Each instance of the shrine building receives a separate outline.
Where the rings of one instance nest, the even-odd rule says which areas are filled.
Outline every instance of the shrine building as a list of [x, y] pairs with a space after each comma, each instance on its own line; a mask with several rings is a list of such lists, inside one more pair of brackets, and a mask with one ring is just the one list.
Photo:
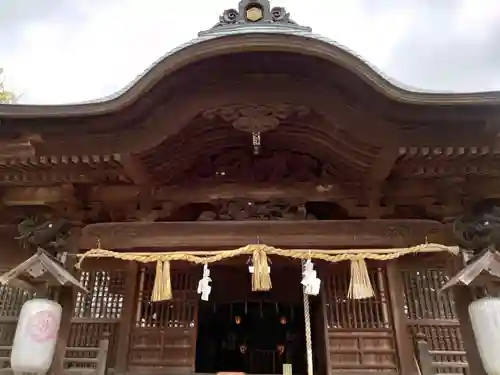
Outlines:
[[[224, 12], [215, 26], [167, 54], [122, 91], [110, 97], [82, 104], [54, 105], [0, 105], [0, 265], [4, 273], [33, 255], [19, 243], [19, 224], [30, 218], [37, 223], [61, 218], [71, 223], [68, 268], [89, 292], [73, 291], [57, 295], [64, 312], [52, 373], [93, 373], [103, 336], [110, 340], [104, 365], [109, 375], [182, 375], [235, 371], [253, 374], [283, 374], [283, 363], [290, 364], [292, 374], [317, 375], [431, 375], [422, 368], [421, 359], [428, 355], [434, 373], [483, 375], [467, 312], [472, 296], [468, 288], [458, 287], [439, 293], [460, 260], [452, 251], [456, 244], [449, 224], [473, 204], [500, 196], [500, 169], [497, 125], [500, 119], [500, 93], [441, 94], [404, 88], [344, 47], [294, 22], [284, 8], [272, 7], [268, 0], [244, 0]], [[8, 357], [20, 309], [33, 293], [8, 284], [0, 288], [0, 368], [9, 369]], [[309, 254], [321, 283], [319, 295], [303, 294], [301, 265]], [[253, 275], [256, 258], [249, 245], [267, 255], [272, 287], [258, 287]], [[196, 291], [206, 265], [210, 271], [211, 293], [205, 302]], [[87, 256], [75, 270], [76, 257], [90, 249], [109, 250], [109, 255]], [[366, 267], [370, 292], [354, 290]], [[153, 290], [161, 278], [168, 286], [157, 299]], [[220, 252], [244, 248], [238, 257]], [[204, 264], [196, 255], [219, 257]], [[182, 254], [173, 261], [155, 254]]]

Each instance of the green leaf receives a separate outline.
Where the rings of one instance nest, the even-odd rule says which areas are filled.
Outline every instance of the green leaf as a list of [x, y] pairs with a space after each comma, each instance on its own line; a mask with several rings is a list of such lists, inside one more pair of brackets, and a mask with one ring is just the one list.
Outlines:
[[3, 69], [1, 68], [0, 68], [0, 104], [11, 104], [15, 103], [16, 99], [16, 95], [12, 92], [7, 90], [4, 85], [4, 82], [2, 78], [3, 73]]

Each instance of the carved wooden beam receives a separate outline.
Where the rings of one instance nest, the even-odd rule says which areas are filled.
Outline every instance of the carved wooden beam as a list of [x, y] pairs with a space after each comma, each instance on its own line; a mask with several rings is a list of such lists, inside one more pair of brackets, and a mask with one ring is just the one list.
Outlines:
[[161, 248], [189, 248], [193, 250], [200, 248], [235, 248], [259, 241], [269, 245], [287, 248], [348, 248], [371, 247], [396, 247], [414, 245], [427, 241], [444, 242], [444, 225], [438, 222], [427, 220], [354, 220], [350, 221], [258, 221], [204, 222], [104, 223], [92, 224], [83, 228], [80, 246], [84, 249], [95, 248], [99, 240], [104, 249]]
[[390, 174], [393, 167], [399, 155], [398, 148], [396, 145], [389, 145], [383, 148], [377, 156], [373, 164], [369, 173], [366, 178], [366, 182], [369, 184], [372, 183], [379, 184], [387, 179]]
[[136, 156], [129, 154], [120, 154], [120, 162], [123, 167], [125, 172], [130, 179], [137, 185], [146, 185], [151, 184], [151, 177], [142, 163]]
[[22, 158], [24, 159], [34, 157], [36, 152], [35, 146], [43, 142], [42, 137], [38, 134], [25, 134], [20, 137], [12, 140], [4, 141], [0, 142], [0, 159]]
[[6, 189], [1, 201], [6, 206], [39, 206], [55, 204], [74, 200], [74, 190], [73, 185], [69, 184], [60, 186], [44, 187], [17, 187]]
[[[299, 205], [309, 201], [326, 201], [335, 202], [348, 211], [351, 216], [375, 218], [394, 214], [394, 207], [402, 205], [419, 205], [428, 208], [428, 212], [437, 217], [453, 216], [463, 208], [459, 201], [448, 203], [441, 189], [442, 182], [419, 179], [396, 182], [392, 181], [386, 185], [383, 192], [376, 190], [377, 185], [372, 185], [372, 190], [357, 186], [344, 186], [330, 183], [264, 184], [240, 184], [236, 183], [216, 184], [212, 183], [190, 186], [160, 186], [114, 185], [94, 186], [77, 198], [73, 195], [73, 186], [18, 187], [5, 188], [0, 202], [6, 207], [19, 208], [26, 206], [45, 206], [75, 211], [75, 201], [83, 198], [87, 205], [96, 209], [84, 211], [93, 218], [100, 210], [109, 211], [132, 212], [138, 209], [143, 213], [136, 218], [146, 215], [145, 220], [154, 221], [158, 216], [151, 217], [150, 207], [156, 210], [162, 205], [162, 215], [168, 215], [172, 207], [192, 203], [216, 203], [220, 200], [246, 199], [253, 202], [280, 200], [292, 204]], [[462, 191], [463, 186], [459, 184], [453, 187], [453, 191], [461, 197], [468, 196], [473, 193], [473, 198], [477, 200], [486, 197], [496, 196], [495, 184], [489, 179], [482, 185], [484, 192], [476, 185], [474, 191]], [[386, 203], [381, 207], [379, 200], [382, 196]], [[114, 221], [124, 221], [117, 217]], [[449, 195], [449, 189], [444, 194]], [[377, 213], [373, 213], [375, 206]]]
[[[338, 199], [346, 196], [347, 192], [339, 186], [335, 185], [324, 185], [312, 183], [297, 183], [299, 184], [287, 185], [255, 184], [251, 185], [239, 184], [198, 185], [191, 188], [184, 186], [167, 186], [151, 189], [151, 196], [156, 201], [194, 202], [192, 203], [207, 202], [226, 199], [271, 200], [276, 199], [298, 200], [302, 201], [313, 200], [325, 201]], [[106, 202], [119, 202], [137, 200], [142, 190], [136, 186], [97, 186], [90, 191], [89, 201]]]

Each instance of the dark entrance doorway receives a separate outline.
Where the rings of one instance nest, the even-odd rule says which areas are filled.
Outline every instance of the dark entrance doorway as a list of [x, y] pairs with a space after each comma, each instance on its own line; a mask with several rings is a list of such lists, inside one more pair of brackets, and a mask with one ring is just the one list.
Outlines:
[[[300, 283], [301, 275], [299, 266], [273, 266], [272, 275], [273, 288], [268, 292], [252, 292], [250, 276], [244, 264], [233, 266], [218, 266], [212, 268], [212, 294], [209, 302], [200, 301], [198, 311], [198, 328], [196, 352], [196, 373], [215, 373], [221, 371], [236, 371], [254, 374], [282, 374], [284, 363], [291, 363], [293, 374], [306, 374], [306, 350], [302, 288]], [[313, 303], [313, 317], [319, 310], [320, 303]]]

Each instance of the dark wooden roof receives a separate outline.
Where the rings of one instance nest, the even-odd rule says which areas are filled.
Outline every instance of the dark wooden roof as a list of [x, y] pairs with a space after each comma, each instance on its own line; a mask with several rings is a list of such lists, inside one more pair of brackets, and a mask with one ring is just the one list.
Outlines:
[[[414, 218], [442, 218], [456, 215], [468, 201], [500, 196], [500, 147], [497, 140], [500, 121], [500, 92], [460, 94], [419, 92], [395, 82], [345, 48], [294, 23], [282, 8], [272, 9], [267, 1], [259, 0], [264, 13], [261, 20], [250, 22], [245, 18], [248, 0], [242, 0], [238, 9], [225, 11], [218, 24], [195, 39], [167, 54], [129, 86], [112, 97], [87, 103], [55, 106], [0, 105], [0, 195], [5, 206], [53, 205], [65, 210], [73, 210], [77, 196], [92, 213], [100, 217], [102, 202], [114, 202], [113, 206], [124, 207], [124, 199], [134, 213], [138, 202], [148, 195], [160, 217], [169, 217], [172, 210], [168, 201], [205, 203], [214, 200], [223, 183], [229, 197], [250, 198], [257, 189], [280, 197], [301, 196], [336, 202], [353, 217], [364, 217], [373, 200], [381, 200], [381, 217], [405, 217], [410, 210]], [[264, 118], [278, 125], [262, 133], [262, 153], [258, 158], [252, 156], [252, 135], [234, 125], [243, 117], [258, 122]]]
[[210, 30], [200, 33], [199, 37], [184, 44], [167, 53], [129, 85], [118, 92], [108, 97], [83, 103], [63, 105], [0, 105], [0, 118], [72, 118], [101, 115], [116, 112], [136, 102], [162, 80], [189, 65], [218, 56], [225, 56], [246, 51], [259, 52], [283, 52], [317, 58], [329, 63], [355, 75], [359, 86], [364, 83], [370, 86], [392, 104], [399, 104], [399, 111], [428, 111], [436, 109], [450, 115], [467, 107], [472, 111], [490, 111], [489, 107], [493, 106], [497, 107], [500, 103], [500, 92], [458, 93], [425, 92], [402, 84], [390, 78], [351, 51], [332, 40], [313, 33], [310, 28], [299, 26], [289, 20], [289, 16], [283, 8], [273, 8], [271, 13], [269, 2], [265, 0], [254, 1], [250, 3], [261, 3], [266, 11], [262, 20], [257, 22], [245, 21], [242, 12], [249, 1], [244, 0], [239, 3], [239, 10], [226, 10], [219, 23]]
[[67, 270], [63, 266], [62, 264], [42, 249], [38, 249], [38, 251], [31, 257], [14, 268], [0, 276], [0, 284], [5, 285], [9, 285], [23, 288], [29, 291], [36, 290], [37, 286], [44, 284], [51, 286], [57, 285], [62, 286], [68, 285], [76, 288], [81, 292], [88, 293], [87, 289]]

